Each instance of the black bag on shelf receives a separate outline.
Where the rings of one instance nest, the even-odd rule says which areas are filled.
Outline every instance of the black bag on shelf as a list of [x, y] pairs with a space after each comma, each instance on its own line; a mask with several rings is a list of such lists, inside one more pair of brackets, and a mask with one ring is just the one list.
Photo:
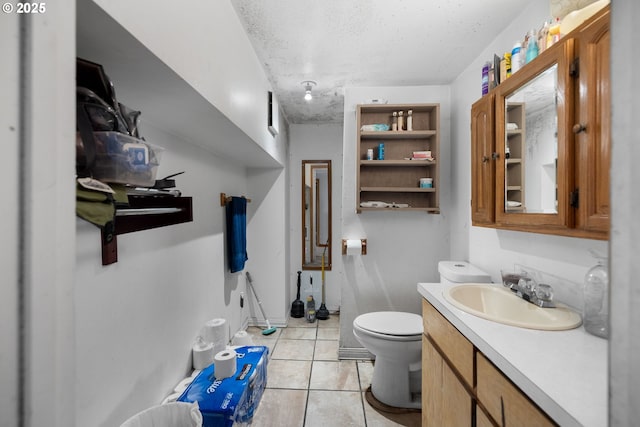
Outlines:
[[104, 71], [101, 65], [77, 58], [77, 123], [76, 146], [76, 171], [79, 177], [92, 177], [103, 182], [125, 184], [142, 187], [152, 187], [155, 183], [155, 177], [159, 164], [162, 148], [149, 144], [140, 137], [138, 127], [140, 112], [127, 107], [117, 101], [113, 84]]

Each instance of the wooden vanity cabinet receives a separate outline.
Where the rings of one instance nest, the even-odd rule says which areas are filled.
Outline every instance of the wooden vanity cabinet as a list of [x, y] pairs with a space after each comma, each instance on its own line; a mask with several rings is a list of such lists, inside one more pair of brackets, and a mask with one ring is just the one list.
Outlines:
[[[611, 109], [609, 83], [610, 79], [610, 11], [606, 7], [547, 50], [471, 106], [472, 225], [478, 226], [604, 240], [608, 238], [609, 225], [610, 120]], [[544, 167], [555, 171], [555, 214], [546, 208], [527, 209], [525, 190], [540, 184], [535, 179], [530, 187], [524, 172], [527, 167], [541, 168], [524, 163], [525, 152], [539, 150], [538, 142], [525, 139], [523, 119], [521, 132], [507, 129], [506, 123], [517, 121], [510, 116], [517, 112], [512, 103], [507, 104], [508, 97], [553, 66], [557, 66], [557, 152], [555, 161], [550, 161]], [[507, 145], [511, 151], [507, 159]]]
[[422, 426], [454, 426], [459, 427], [468, 426], [483, 427], [500, 426], [543, 427], [557, 425], [498, 369], [461, 333], [427, 301], [423, 299], [423, 324], [424, 334], [422, 342]]
[[495, 422], [501, 426], [532, 426], [541, 427], [557, 425], [526, 396], [481, 353], [477, 351], [476, 356], [477, 384], [476, 391], [478, 400], [486, 409]]

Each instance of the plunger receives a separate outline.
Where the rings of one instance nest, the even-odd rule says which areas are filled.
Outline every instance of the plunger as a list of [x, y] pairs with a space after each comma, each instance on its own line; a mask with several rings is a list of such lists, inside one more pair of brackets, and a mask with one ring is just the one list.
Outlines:
[[324, 262], [325, 258], [326, 246], [322, 254], [321, 262], [322, 270], [322, 300], [321, 305], [316, 314], [316, 318], [320, 320], [325, 320], [329, 318], [329, 312], [325, 305], [325, 277]]
[[291, 317], [300, 318], [304, 317], [304, 303], [300, 299], [301, 277], [301, 271], [298, 271], [297, 284], [297, 289], [296, 300], [292, 304], [290, 313]]

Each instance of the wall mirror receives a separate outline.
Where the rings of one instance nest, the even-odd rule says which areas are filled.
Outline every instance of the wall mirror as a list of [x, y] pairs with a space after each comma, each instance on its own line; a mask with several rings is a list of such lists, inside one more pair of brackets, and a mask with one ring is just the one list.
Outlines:
[[331, 206], [331, 160], [302, 160], [302, 190], [301, 199], [302, 231], [302, 270], [331, 270], [332, 261], [331, 254], [332, 231]]
[[537, 229], [548, 226], [560, 230], [570, 225], [570, 194], [574, 186], [572, 162], [574, 137], [568, 124], [573, 116], [573, 104], [574, 82], [571, 72], [572, 43], [567, 42], [545, 52], [498, 87], [496, 98], [496, 222], [508, 226], [520, 226]]
[[557, 191], [558, 122], [557, 107], [557, 75], [558, 65], [555, 64], [522, 86], [505, 99], [505, 115], [506, 119], [504, 144], [505, 156], [505, 181], [504, 185], [505, 197], [505, 211], [509, 213], [517, 212], [551, 214], [558, 214]]

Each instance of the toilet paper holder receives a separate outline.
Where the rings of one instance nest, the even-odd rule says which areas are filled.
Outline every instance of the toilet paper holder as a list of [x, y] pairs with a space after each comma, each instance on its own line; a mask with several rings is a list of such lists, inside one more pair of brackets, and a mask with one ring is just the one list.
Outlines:
[[[361, 241], [362, 246], [362, 250], [361, 254], [366, 256], [367, 252], [367, 239], [360, 239]], [[342, 255], [346, 255], [347, 253], [347, 240], [349, 239], [342, 239], [342, 246], [341, 244], [342, 250], [341, 248]]]

